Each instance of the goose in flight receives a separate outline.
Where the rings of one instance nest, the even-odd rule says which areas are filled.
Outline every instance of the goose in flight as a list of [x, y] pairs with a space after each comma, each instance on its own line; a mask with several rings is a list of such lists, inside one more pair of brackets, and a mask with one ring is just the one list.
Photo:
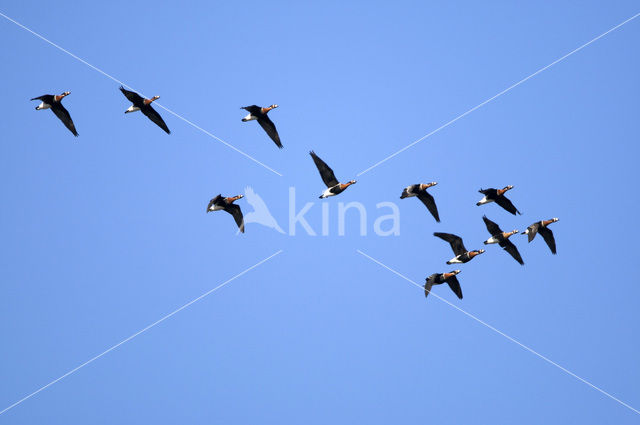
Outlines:
[[417, 197], [427, 208], [434, 218], [435, 218], [436, 222], [440, 222], [438, 211], [433, 196], [427, 192], [427, 189], [436, 185], [437, 185], [437, 181], [425, 184], [414, 184], [409, 186], [404, 189], [401, 195], [400, 200], [409, 197]]
[[214, 211], [224, 210], [225, 211], [232, 215], [240, 231], [240, 232], [244, 233], [244, 224], [243, 215], [239, 206], [232, 203], [239, 199], [243, 198], [243, 195], [239, 195], [234, 197], [222, 197], [220, 194], [215, 197], [209, 201], [206, 212], [208, 213]]
[[509, 232], [503, 232], [497, 224], [489, 219], [485, 216], [482, 217], [487, 229], [491, 236], [488, 240], [484, 241], [484, 244], [498, 244], [514, 258], [519, 264], [524, 265], [522, 258], [517, 248], [509, 239], [509, 237], [519, 232], [516, 230]]
[[314, 151], [311, 151], [310, 154], [319, 172], [321, 177], [327, 188], [319, 197], [321, 199], [340, 194], [342, 192], [351, 185], [355, 184], [356, 180], [351, 180], [346, 183], [340, 183], [336, 178], [332, 169], [321, 159], [316, 155]]
[[433, 286], [436, 285], [442, 284], [446, 282], [450, 288], [456, 295], [459, 299], [463, 298], [461, 287], [456, 275], [460, 273], [460, 270], [454, 270], [448, 273], [437, 273], [433, 274], [426, 278], [426, 281], [424, 286], [425, 296], [426, 298], [429, 294]]
[[552, 219], [540, 221], [532, 224], [522, 233], [528, 235], [528, 242], [531, 242], [535, 237], [538, 232], [542, 236], [552, 253], [556, 255], [556, 245], [554, 236], [552, 231], [548, 227], [549, 225], [558, 221], [558, 218], [552, 218]]
[[35, 108], [36, 110], [51, 109], [52, 111], [63, 124], [77, 137], [78, 135], [74, 124], [68, 111], [61, 103], [62, 99], [70, 94], [68, 90], [59, 95], [53, 95], [47, 94], [30, 99], [33, 100], [39, 100], [42, 102], [37, 106]]
[[279, 148], [283, 148], [280, 138], [275, 125], [266, 114], [273, 109], [278, 108], [278, 105], [274, 104], [268, 107], [260, 107], [256, 105], [241, 107], [250, 113], [241, 120], [245, 122], [253, 120], [257, 120], [260, 125], [277, 146]]
[[485, 252], [484, 249], [469, 251], [465, 248], [462, 238], [456, 235], [447, 233], [435, 232], [434, 236], [438, 237], [450, 243], [452, 249], [455, 255], [455, 257], [448, 261], [447, 260], [447, 264], [461, 263], [465, 263], [470, 261], [476, 256], [481, 254]]
[[495, 202], [504, 209], [514, 215], [521, 214], [509, 199], [504, 196], [507, 191], [513, 189], [513, 185], [509, 185], [501, 189], [490, 188], [488, 189], [480, 189], [479, 192], [485, 195], [476, 205], [479, 206], [491, 202]]
[[125, 114], [137, 111], [140, 111], [169, 135], [170, 131], [161, 116], [156, 110], [152, 108], [151, 103], [160, 98], [160, 96], [155, 96], [150, 99], [147, 99], [132, 91], [127, 90], [121, 85], [120, 90], [127, 99], [133, 103], [125, 112]]

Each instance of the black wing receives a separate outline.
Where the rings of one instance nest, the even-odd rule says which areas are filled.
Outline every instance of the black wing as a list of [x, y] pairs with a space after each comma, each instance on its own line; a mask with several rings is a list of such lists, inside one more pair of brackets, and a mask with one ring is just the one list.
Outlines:
[[521, 214], [509, 199], [504, 196], [498, 196], [495, 200], [496, 203], [507, 211], [513, 214], [513, 215], [520, 214]]
[[449, 277], [446, 281], [452, 291], [456, 294], [459, 299], [463, 299], [463, 296], [460, 284], [456, 276], [451, 276], [453, 277]]
[[248, 111], [248, 112], [257, 116], [257, 115], [261, 114], [262, 110], [262, 108], [256, 105], [249, 105], [251, 106], [242, 107], [240, 108]]
[[151, 105], [146, 105], [140, 109], [142, 113], [148, 117], [152, 121], [161, 128], [168, 134], [170, 134], [170, 131], [165, 123], [162, 118], [156, 110], [151, 107]]
[[51, 108], [54, 113], [64, 124], [77, 138], [78, 135], [75, 126], [71, 118], [69, 113], [60, 102], [54, 102]]
[[438, 232], [434, 232], [434, 236], [438, 237], [450, 243], [452, 249], [455, 255], [460, 255], [468, 251], [465, 248], [462, 240], [459, 236], [452, 234]]
[[434, 199], [432, 195], [425, 191], [418, 191], [417, 196], [427, 208], [433, 216], [437, 222], [440, 222], [438, 211]]
[[483, 216], [483, 220], [489, 233], [493, 236], [497, 234], [502, 233], [502, 231], [498, 225], [494, 222], [489, 219], [485, 216]]
[[435, 278], [439, 275], [437, 274], [433, 274], [427, 278], [426, 279], [424, 287], [425, 292], [425, 296], [426, 298], [429, 294], [434, 284], [435, 280]]
[[230, 204], [226, 206], [224, 210], [232, 215], [240, 231], [240, 232], [244, 233], [244, 226], [243, 215], [241, 211], [240, 206], [234, 204]]
[[528, 237], [528, 242], [531, 242], [535, 237], [538, 232], [540, 225], [539, 223], [535, 223], [526, 228], [529, 230]]
[[279, 148], [283, 148], [279, 135], [274, 124], [267, 115], [265, 115], [257, 119], [260, 125]]
[[139, 107], [142, 103], [143, 105], [144, 98], [142, 97], [138, 94], [132, 91], [127, 90], [122, 86], [118, 89], [123, 93], [125, 97], [135, 105]]
[[320, 173], [322, 179], [326, 186], [330, 188], [338, 184], [339, 183], [334, 174], [333, 170], [321, 159], [312, 151], [309, 153], [312, 157], [314, 162]]
[[512, 242], [507, 239], [503, 241], [498, 244], [513, 257], [519, 264], [524, 265], [524, 263], [520, 254], [517, 248]]
[[218, 195], [210, 200], [207, 207], [207, 213], [210, 212], [210, 208], [214, 205], [220, 200], [221, 196], [221, 194]]
[[488, 188], [490, 189], [480, 189], [478, 192], [488, 196], [495, 196], [497, 193], [497, 189], [493, 188]]
[[46, 94], [44, 95], [30, 99], [31, 100], [40, 100], [50, 105], [52, 104], [54, 95]]
[[542, 226], [540, 226], [538, 230], [538, 234], [539, 232], [543, 238], [553, 254], [556, 254], [556, 245], [554, 236], [551, 230], [546, 227]]

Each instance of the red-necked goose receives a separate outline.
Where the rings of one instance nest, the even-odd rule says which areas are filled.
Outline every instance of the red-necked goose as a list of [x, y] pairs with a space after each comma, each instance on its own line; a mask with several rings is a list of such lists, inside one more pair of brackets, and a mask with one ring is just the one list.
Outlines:
[[125, 114], [137, 111], [141, 111], [145, 115], [168, 134], [170, 134], [170, 131], [160, 115], [156, 110], [152, 108], [151, 103], [158, 99], [161, 96], [155, 96], [150, 99], [147, 99], [132, 91], [127, 90], [121, 85], [120, 90], [127, 99], [133, 103], [125, 112]]
[[475, 257], [485, 252], [484, 249], [469, 251], [465, 248], [462, 238], [456, 235], [447, 233], [435, 232], [434, 236], [438, 237], [450, 243], [452, 249], [455, 255], [455, 257], [448, 261], [447, 260], [447, 264], [461, 263], [465, 263], [471, 261]]
[[71, 92], [67, 91], [59, 95], [52, 95], [48, 94], [33, 98], [30, 100], [40, 100], [41, 104], [35, 107], [36, 110], [51, 109], [60, 121], [77, 137], [78, 135], [74, 124], [68, 111], [64, 107], [61, 102], [64, 97], [68, 96]]
[[209, 212], [223, 210], [227, 212], [232, 215], [240, 231], [240, 232], [244, 233], [244, 221], [242, 211], [238, 205], [233, 204], [233, 202], [244, 197], [240, 195], [233, 197], [222, 197], [220, 193], [219, 195], [209, 201], [206, 212], [209, 213]]
[[427, 189], [436, 185], [437, 181], [425, 184], [414, 184], [409, 186], [404, 189], [401, 195], [400, 199], [417, 196], [420, 201], [425, 205], [437, 222], [440, 222], [438, 211], [433, 196], [427, 192]]
[[518, 233], [518, 230], [514, 230], [510, 232], [503, 232], [497, 224], [489, 219], [485, 216], [482, 216], [487, 229], [491, 236], [488, 240], [484, 241], [484, 244], [498, 244], [514, 258], [519, 264], [524, 265], [522, 258], [517, 248], [508, 238], [517, 233]]
[[320, 158], [312, 150], [310, 154], [319, 172], [321, 177], [327, 188], [319, 197], [321, 199], [337, 195], [342, 192], [351, 185], [355, 184], [356, 180], [351, 180], [344, 184], [339, 182], [336, 178], [332, 169]]
[[531, 242], [535, 237], [538, 232], [544, 239], [553, 254], [556, 254], [556, 245], [554, 236], [552, 232], [547, 226], [558, 221], [558, 218], [552, 218], [552, 219], [540, 221], [532, 224], [522, 233], [528, 235], [528, 242]]
[[260, 125], [279, 148], [283, 148], [280, 138], [275, 125], [270, 119], [267, 114], [270, 111], [278, 107], [278, 105], [274, 104], [268, 107], [260, 107], [256, 105], [247, 106], [245, 107], [240, 107], [250, 113], [241, 120], [245, 122], [253, 120], [257, 120]]
[[516, 208], [510, 200], [504, 196], [507, 191], [513, 189], [513, 185], [509, 185], [501, 189], [497, 189], [493, 188], [487, 189], [481, 189], [478, 191], [486, 196], [475, 205], [479, 206], [491, 202], [495, 202], [504, 209], [514, 215], [521, 214]]
[[460, 273], [460, 270], [454, 270], [448, 273], [437, 273], [433, 274], [426, 278], [426, 281], [424, 287], [425, 293], [425, 297], [428, 296], [433, 286], [436, 285], [442, 284], [446, 282], [450, 288], [456, 295], [459, 299], [463, 298], [461, 287], [456, 275]]

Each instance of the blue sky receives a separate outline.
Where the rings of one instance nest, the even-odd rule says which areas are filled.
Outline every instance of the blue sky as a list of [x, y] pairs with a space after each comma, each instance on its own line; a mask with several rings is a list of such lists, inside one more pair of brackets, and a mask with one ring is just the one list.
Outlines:
[[[295, 187], [297, 203], [315, 202], [306, 219], [320, 229], [322, 183], [307, 151], [314, 149], [344, 181], [638, 12], [636, 2], [546, 2], [539, 4], [456, 2], [324, 2], [313, 5], [273, 1], [242, 3], [109, 2], [6, 3], [0, 11], [148, 96], [161, 95], [160, 103], [282, 173], [277, 176], [159, 108], [173, 134], [167, 135], [140, 114], [123, 115], [129, 104], [118, 90], [118, 84], [0, 17], [4, 90], [0, 171], [3, 190], [0, 319], [3, 340], [0, 395], [1, 410], [275, 252], [284, 252], [0, 416], [0, 423], [307, 423], [638, 423], [637, 414], [438, 300], [358, 254], [357, 248], [420, 284], [430, 273], [449, 271], [450, 247], [431, 235], [435, 230], [460, 234], [469, 248], [478, 248], [488, 236], [481, 219], [483, 213], [509, 231], [554, 216], [558, 255], [552, 256], [540, 238], [527, 245], [524, 236], [513, 236], [526, 264], [523, 268], [495, 246], [461, 269], [462, 301], [442, 285], [434, 292], [635, 408], [640, 408], [639, 320], [640, 272], [632, 246], [638, 240], [636, 178], [640, 20], [631, 22], [366, 174], [339, 197], [328, 199], [331, 226], [337, 226], [337, 203], [357, 201], [367, 206], [369, 235], [360, 237], [357, 213], [348, 213], [346, 236], [282, 235], [254, 223], [237, 236], [232, 219], [223, 213], [205, 214], [206, 202], [218, 193], [235, 196], [251, 185], [283, 227], [287, 227], [289, 187]], [[67, 90], [72, 92], [64, 101], [81, 136], [75, 139], [49, 111], [35, 111], [31, 97]], [[285, 149], [279, 151], [255, 123], [242, 123], [240, 106], [280, 104], [270, 115], [278, 127]], [[400, 209], [400, 236], [378, 237], [372, 232], [377, 202], [396, 201]], [[524, 214], [515, 218], [492, 204], [476, 208], [479, 187], [516, 186], [509, 196]], [[405, 185], [436, 180], [433, 190], [442, 221], [436, 224], [416, 199], [398, 200]]]

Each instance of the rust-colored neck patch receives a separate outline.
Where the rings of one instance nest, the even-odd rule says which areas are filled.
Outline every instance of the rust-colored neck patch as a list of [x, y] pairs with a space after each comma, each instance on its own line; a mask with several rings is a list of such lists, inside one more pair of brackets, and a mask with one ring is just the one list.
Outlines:
[[150, 104], [159, 98], [158, 96], [154, 96], [153, 98], [149, 99], [144, 99], [143, 102], [145, 105], [149, 105]]
[[553, 220], [543, 220], [541, 223], [542, 226], [545, 227], [546, 227], [550, 224], [554, 222]]
[[443, 273], [443, 278], [446, 279], [447, 279], [456, 275], [456, 273]]

